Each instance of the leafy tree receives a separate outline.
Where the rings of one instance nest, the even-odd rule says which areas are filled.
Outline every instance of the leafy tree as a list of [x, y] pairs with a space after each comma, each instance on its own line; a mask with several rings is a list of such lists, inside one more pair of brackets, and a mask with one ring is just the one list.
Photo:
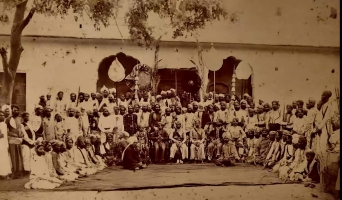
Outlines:
[[[226, 18], [227, 14], [219, 0], [120, 0], [34, 0], [30, 1], [26, 0], [2, 0], [5, 9], [14, 15], [11, 32], [9, 50], [10, 54], [8, 59], [8, 48], [4, 47], [0, 48], [0, 52], [2, 59], [4, 74], [1, 92], [1, 103], [7, 103], [11, 105], [14, 82], [21, 55], [24, 49], [21, 43], [22, 32], [29, 23], [36, 13], [48, 16], [63, 17], [71, 13], [75, 14], [80, 17], [86, 15], [93, 21], [95, 30], [100, 30], [101, 26], [108, 27], [113, 18], [115, 22], [122, 3], [129, 3], [130, 7], [125, 14], [125, 18], [126, 24], [129, 30], [130, 38], [139, 45], [147, 47], [155, 45], [155, 63], [153, 67], [153, 88], [155, 92], [159, 82], [159, 77], [157, 73], [159, 60], [158, 55], [159, 49], [159, 45], [162, 35], [157, 35], [158, 39], [154, 38], [156, 33], [153, 27], [149, 25], [148, 20], [152, 13], [156, 14], [161, 18], [169, 21], [168, 26], [172, 28], [173, 32], [173, 38], [194, 34], [197, 30], [202, 29], [209, 23], [215, 20], [220, 20], [220, 18]], [[0, 16], [0, 20], [8, 23], [8, 16], [4, 14]], [[25, 11], [29, 11], [26, 16]]]

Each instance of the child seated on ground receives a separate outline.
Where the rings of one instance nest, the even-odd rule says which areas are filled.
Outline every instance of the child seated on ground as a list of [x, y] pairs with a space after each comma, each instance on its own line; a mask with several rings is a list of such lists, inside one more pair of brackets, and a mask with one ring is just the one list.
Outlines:
[[316, 156], [315, 152], [311, 150], [307, 150], [306, 153], [306, 167], [303, 174], [304, 180], [302, 181], [308, 182], [307, 186], [311, 187], [315, 187], [313, 185], [313, 183], [319, 183], [320, 179], [316, 158]]

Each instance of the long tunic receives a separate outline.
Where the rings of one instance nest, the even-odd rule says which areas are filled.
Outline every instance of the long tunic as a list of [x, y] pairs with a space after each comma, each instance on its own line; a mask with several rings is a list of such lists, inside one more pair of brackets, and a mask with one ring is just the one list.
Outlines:
[[148, 128], [149, 126], [149, 120], [150, 112], [142, 112], [139, 116], [138, 124], [142, 127], [144, 128]]
[[138, 122], [138, 116], [135, 114], [128, 114], [130, 113], [123, 115], [124, 131], [125, 131], [129, 133], [131, 135], [135, 134], [137, 130]]
[[42, 123], [43, 121], [41, 116], [33, 115], [30, 118], [30, 123], [32, 127], [32, 128], [35, 133], [37, 140], [39, 137], [43, 137], [42, 132], [43, 134], [43, 125]]
[[51, 119], [47, 118], [43, 118], [43, 135], [44, 139], [48, 141], [56, 139], [56, 137], [54, 127], [54, 120], [50, 118]]
[[12, 118], [14, 117], [10, 117], [6, 119], [6, 122], [8, 130], [9, 145], [9, 149], [11, 160], [13, 172], [15, 174], [21, 175], [19, 174], [24, 171], [23, 160], [21, 145], [23, 135], [20, 130], [20, 127], [22, 120], [20, 117]]
[[22, 132], [24, 136], [23, 137], [22, 147], [23, 161], [25, 171], [31, 171], [30, 166], [31, 159], [34, 149], [35, 136], [34, 132], [29, 123], [27, 123], [23, 122], [21, 126], [21, 132]]
[[7, 126], [5, 122], [0, 122], [0, 133], [5, 137], [1, 138], [0, 139], [0, 161], [1, 165], [0, 170], [0, 174], [1, 176], [5, 176], [11, 173], [11, 162], [10, 157], [8, 152], [9, 148], [8, 139], [8, 135]]
[[45, 156], [38, 156], [35, 153], [31, 162], [31, 169], [30, 180], [29, 182], [25, 184], [25, 188], [28, 189], [53, 189], [60, 186], [63, 182], [58, 179], [50, 176], [49, 170], [48, 166], [46, 162]]

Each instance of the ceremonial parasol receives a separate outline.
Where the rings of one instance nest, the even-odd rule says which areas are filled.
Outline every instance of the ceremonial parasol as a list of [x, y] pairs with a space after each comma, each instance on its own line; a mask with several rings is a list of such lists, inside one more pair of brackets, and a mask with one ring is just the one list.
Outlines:
[[213, 43], [211, 44], [211, 48], [208, 52], [208, 53], [203, 54], [204, 59], [203, 62], [206, 68], [214, 72], [214, 81], [213, 79], [214, 85], [214, 94], [215, 96], [216, 84], [216, 77], [215, 72], [219, 70], [222, 66], [223, 62], [223, 58], [222, 60], [218, 55], [218, 51], [213, 47]]

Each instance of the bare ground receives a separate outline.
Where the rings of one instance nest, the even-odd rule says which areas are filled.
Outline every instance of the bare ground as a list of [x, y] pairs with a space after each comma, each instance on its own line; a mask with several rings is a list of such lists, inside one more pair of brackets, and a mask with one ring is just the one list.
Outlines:
[[147, 169], [135, 172], [123, 170], [119, 167], [114, 167], [106, 169], [102, 172], [90, 177], [81, 179], [73, 183], [68, 183], [52, 191], [25, 190], [23, 186], [29, 179], [21, 179], [0, 181], [0, 199], [60, 199], [127, 199], [146, 199], [150, 200], [155, 199], [197, 199], [195, 200], [206, 199], [211, 200], [232, 198], [237, 199], [260, 199], [265, 200], [270, 199], [274, 200], [279, 199], [289, 200], [294, 199], [301, 200], [312, 199], [333, 200], [332, 196], [328, 194], [320, 192], [318, 188], [305, 188], [303, 184], [282, 184], [275, 174], [263, 170], [259, 167], [241, 164], [235, 167], [222, 168], [211, 164], [202, 164], [200, 165], [151, 165]]

